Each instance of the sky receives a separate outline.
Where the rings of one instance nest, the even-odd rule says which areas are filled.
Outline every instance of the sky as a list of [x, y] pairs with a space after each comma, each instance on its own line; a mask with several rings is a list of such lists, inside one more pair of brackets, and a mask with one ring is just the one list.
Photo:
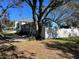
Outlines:
[[[27, 18], [27, 20], [32, 19], [32, 11], [30, 7], [25, 3], [22, 4], [26, 5], [22, 7], [24, 8], [16, 8], [12, 10], [13, 9], [10, 9], [11, 13], [10, 11], [10, 19], [13, 20], [19, 20], [17, 19], [21, 20], [24, 19], [22, 20], [26, 20]], [[48, 0], [44, 0], [44, 4], [47, 5], [48, 4]]]
[[29, 6], [27, 5], [21, 8], [14, 8], [12, 9], [14, 10], [10, 9], [10, 18], [11, 20], [15, 20], [28, 19], [32, 19], [32, 12]]
[[[24, 4], [25, 6], [21, 8], [12, 8], [8, 9], [9, 13], [9, 16], [10, 20], [14, 21], [17, 20], [21, 20], [24, 19], [22, 20], [28, 19], [26, 20], [31, 19], [32, 19], [32, 12], [29, 6], [25, 3]], [[9, 0], [5, 0], [5, 3], [3, 3], [4, 7], [7, 5], [8, 1]], [[44, 2], [45, 6], [48, 2], [48, 0], [45, 0]], [[75, 0], [78, 1], [79, 1], [79, 0]]]
[[[28, 19], [32, 20], [32, 11], [30, 7], [28, 7], [30, 6], [26, 4], [28, 3], [23, 3], [23, 7], [13, 8], [9, 8], [8, 11], [10, 20], [14, 21], [19, 20], [30, 20]], [[4, 0], [3, 2], [5, 3], [1, 3], [4, 7], [5, 8], [9, 2], [6, 2], [9, 0]], [[49, 0], [47, 0], [43, 3], [46, 5], [47, 5], [48, 1]]]

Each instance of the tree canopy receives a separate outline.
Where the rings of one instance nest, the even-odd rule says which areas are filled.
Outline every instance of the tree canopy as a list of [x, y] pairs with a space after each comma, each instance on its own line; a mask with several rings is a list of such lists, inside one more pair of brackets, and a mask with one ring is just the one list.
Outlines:
[[50, 18], [47, 18], [48, 14], [52, 11], [56, 9], [56, 8], [65, 4], [71, 0], [49, 0], [49, 1], [47, 5], [42, 4], [44, 3], [44, 0], [20, 0], [26, 2], [30, 7], [32, 11], [32, 14], [35, 28], [36, 32], [36, 39], [41, 39], [41, 35], [42, 27], [43, 22], [41, 21], [46, 20], [48, 20], [46, 19], [50, 20]]

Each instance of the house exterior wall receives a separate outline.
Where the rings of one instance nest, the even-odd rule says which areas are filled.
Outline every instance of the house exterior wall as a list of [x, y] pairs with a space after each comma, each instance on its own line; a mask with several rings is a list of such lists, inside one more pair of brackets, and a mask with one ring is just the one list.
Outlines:
[[46, 38], [44, 39], [51, 38], [59, 38], [70, 37], [74, 37], [79, 36], [79, 28], [68, 28], [70, 29], [60, 28], [49, 27], [45, 28], [44, 26], [44, 29], [42, 33], [43, 33], [42, 37]]
[[21, 33], [18, 32], [22, 32], [22, 36], [23, 35], [30, 35], [28, 36], [34, 35], [35, 32], [33, 28], [33, 22], [23, 21], [16, 21], [15, 24], [14, 28], [17, 33], [21, 34]]

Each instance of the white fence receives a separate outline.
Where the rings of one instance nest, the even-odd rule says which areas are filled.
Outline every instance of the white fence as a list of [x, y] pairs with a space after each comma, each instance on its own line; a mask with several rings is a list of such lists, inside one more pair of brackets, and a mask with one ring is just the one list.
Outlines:
[[53, 27], [45, 28], [46, 27], [43, 28], [42, 37], [47, 38], [59, 38], [70, 37], [74, 37], [79, 36], [79, 28], [71, 28], [67, 29], [63, 28], [59, 29], [60, 28], [51, 28]]

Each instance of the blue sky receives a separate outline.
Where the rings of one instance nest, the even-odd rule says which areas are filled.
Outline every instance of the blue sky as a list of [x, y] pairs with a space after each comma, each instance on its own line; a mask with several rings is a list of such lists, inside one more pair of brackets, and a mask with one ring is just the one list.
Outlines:
[[26, 19], [32, 19], [32, 12], [29, 6], [27, 5], [22, 8], [13, 8], [13, 11], [12, 9], [8, 9], [10, 10], [10, 19], [13, 20]]
[[[25, 3], [23, 4], [26, 5], [22, 7], [24, 8], [16, 8], [12, 10], [11, 8], [10, 11], [10, 19], [12, 20], [16, 20], [21, 19], [19, 20], [24, 19], [32, 19], [32, 11], [30, 7]], [[44, 3], [43, 4], [47, 5], [48, 4], [48, 0], [44, 0]]]
[[[9, 16], [11, 20], [15, 20], [28, 19], [32, 19], [32, 12], [30, 8], [26, 3], [25, 6], [22, 8], [11, 8], [8, 10], [10, 14]], [[5, 0], [5, 3], [3, 3], [4, 7], [7, 5], [8, 1], [9, 0]], [[44, 3], [45, 4], [49, 3], [48, 2], [48, 0], [45, 0]], [[79, 0], [76, 0], [78, 1], [79, 1]]]

